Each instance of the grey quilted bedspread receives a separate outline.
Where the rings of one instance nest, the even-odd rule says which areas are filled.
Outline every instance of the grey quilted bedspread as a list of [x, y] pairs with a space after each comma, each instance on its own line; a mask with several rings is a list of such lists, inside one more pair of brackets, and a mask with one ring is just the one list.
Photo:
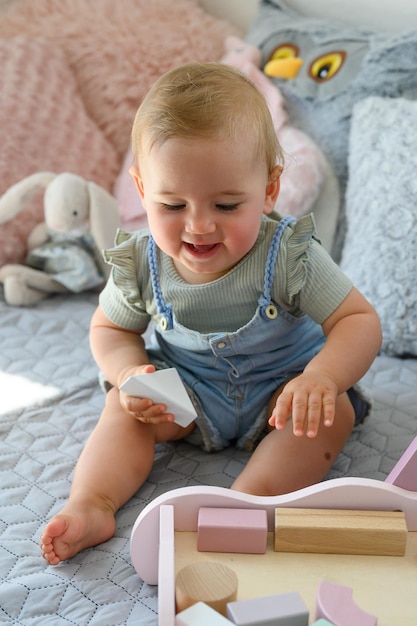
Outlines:
[[[158, 449], [153, 471], [145, 485], [118, 514], [116, 535], [105, 544], [82, 552], [73, 559], [56, 567], [48, 567], [40, 556], [38, 545], [41, 528], [54, 512], [58, 511], [68, 495], [72, 472], [77, 458], [101, 411], [104, 396], [97, 382], [97, 370], [90, 354], [88, 339], [89, 320], [96, 304], [96, 295], [51, 297], [33, 308], [21, 309], [6, 306], [0, 297], [0, 548], [0, 624], [55, 626], [73, 624], [78, 626], [157, 625], [157, 589], [140, 580], [130, 562], [129, 547], [130, 532], [138, 514], [147, 503], [164, 491], [188, 485], [215, 485], [228, 487], [247, 461], [247, 454], [231, 449], [210, 456], [186, 443], [165, 445]], [[417, 360], [403, 360], [379, 356], [363, 381], [374, 397], [374, 408], [366, 423], [355, 431], [329, 474], [330, 478], [355, 475], [383, 480], [415, 436], [417, 428]]]

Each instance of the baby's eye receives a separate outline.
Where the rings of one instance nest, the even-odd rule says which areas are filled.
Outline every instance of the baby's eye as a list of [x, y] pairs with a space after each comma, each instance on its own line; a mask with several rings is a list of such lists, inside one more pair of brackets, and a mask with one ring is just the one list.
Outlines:
[[227, 212], [230, 211], [236, 210], [239, 206], [238, 202], [233, 204], [218, 204], [216, 205], [219, 210]]
[[186, 206], [183, 204], [169, 204], [163, 203], [161, 204], [162, 208], [163, 208], [168, 211], [178, 211], [184, 208]]

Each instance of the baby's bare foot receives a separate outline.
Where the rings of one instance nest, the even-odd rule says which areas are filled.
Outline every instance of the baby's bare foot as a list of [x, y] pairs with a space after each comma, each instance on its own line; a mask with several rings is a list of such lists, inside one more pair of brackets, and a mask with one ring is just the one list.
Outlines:
[[46, 526], [41, 536], [40, 544], [43, 558], [51, 565], [57, 565], [60, 561], [68, 559], [84, 549], [101, 543], [112, 537], [115, 531], [115, 521], [113, 511], [105, 507], [73, 505], [69, 502], [59, 514], [55, 515]]

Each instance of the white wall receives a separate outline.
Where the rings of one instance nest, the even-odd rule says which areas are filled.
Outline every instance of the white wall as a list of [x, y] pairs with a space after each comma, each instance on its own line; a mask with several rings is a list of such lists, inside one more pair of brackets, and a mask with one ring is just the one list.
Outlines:
[[[349, 24], [359, 25], [392, 33], [406, 30], [417, 29], [417, 0], [295, 0], [286, 0], [286, 5], [303, 15], [323, 17], [331, 19], [337, 19]], [[257, 13], [258, 0], [199, 0], [200, 4], [209, 12], [218, 17], [226, 18], [233, 22], [244, 34]]]

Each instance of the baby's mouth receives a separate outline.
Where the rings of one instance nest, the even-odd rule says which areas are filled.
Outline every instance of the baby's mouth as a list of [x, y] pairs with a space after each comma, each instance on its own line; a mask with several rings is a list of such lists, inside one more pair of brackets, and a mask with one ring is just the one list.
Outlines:
[[192, 253], [197, 254], [202, 254], [210, 252], [215, 249], [218, 245], [217, 243], [211, 244], [194, 244], [186, 242], [184, 242], [185, 245]]

